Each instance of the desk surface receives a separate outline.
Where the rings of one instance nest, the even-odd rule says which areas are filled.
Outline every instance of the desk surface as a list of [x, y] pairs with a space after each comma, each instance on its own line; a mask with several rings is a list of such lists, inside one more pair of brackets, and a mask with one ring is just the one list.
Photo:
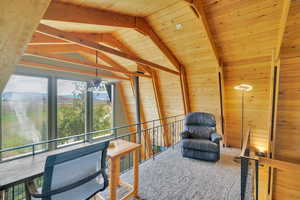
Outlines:
[[[44, 170], [45, 163], [48, 156], [51, 155], [68, 151], [80, 148], [91, 145], [96, 143], [83, 143], [51, 151], [35, 155], [36, 156], [30, 156], [6, 162], [0, 164], [0, 190], [8, 187], [13, 184], [24, 181], [27, 179], [39, 176], [43, 174]], [[137, 144], [118, 139], [110, 143], [115, 143], [114, 148], [108, 148], [108, 157], [113, 158], [116, 156], [125, 154], [135, 149], [140, 147], [140, 144]]]

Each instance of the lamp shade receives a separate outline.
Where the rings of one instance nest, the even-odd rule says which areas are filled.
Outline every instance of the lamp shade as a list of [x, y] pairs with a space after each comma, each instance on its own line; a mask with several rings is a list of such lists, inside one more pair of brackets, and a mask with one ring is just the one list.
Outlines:
[[234, 87], [235, 90], [247, 91], [247, 92], [252, 90], [253, 88], [253, 86], [246, 84], [240, 84]]

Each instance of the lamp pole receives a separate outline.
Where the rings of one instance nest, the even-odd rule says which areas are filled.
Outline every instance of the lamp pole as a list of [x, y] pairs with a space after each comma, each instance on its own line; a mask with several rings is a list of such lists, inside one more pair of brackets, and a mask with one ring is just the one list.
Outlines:
[[[245, 105], [245, 92], [251, 91], [254, 88], [250, 85], [245, 84], [241, 84], [234, 87], [235, 90], [238, 90], [242, 92], [241, 99], [241, 119], [242, 117], [241, 122], [242, 120], [241, 125], [241, 132], [240, 134], [241, 138], [240, 136], [241, 142], [240, 140], [241, 147], [240, 147], [242, 151], [244, 139], [244, 119], [245, 113], [244, 115], [245, 111], [244, 109]], [[234, 161], [238, 162], [240, 161], [240, 157], [238, 156], [234, 158]]]
[[246, 90], [242, 89], [242, 103], [241, 116], [242, 120], [241, 127], [241, 150], [243, 146], [244, 134], [244, 103], [245, 91]]

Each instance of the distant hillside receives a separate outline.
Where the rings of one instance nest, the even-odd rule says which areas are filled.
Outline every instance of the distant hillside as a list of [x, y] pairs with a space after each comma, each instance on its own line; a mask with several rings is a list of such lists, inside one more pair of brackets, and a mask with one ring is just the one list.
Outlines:
[[[39, 100], [47, 98], [48, 95], [47, 94], [39, 93], [19, 92], [6, 92], [2, 94], [2, 100], [5, 101], [13, 99], [16, 100], [21, 100], [25, 98], [29, 98]], [[109, 101], [109, 98], [107, 94], [103, 93], [100, 93], [93, 96], [99, 101]], [[74, 96], [72, 95], [62, 95], [64, 96], [60, 96], [60, 98], [65, 99], [74, 99]]]

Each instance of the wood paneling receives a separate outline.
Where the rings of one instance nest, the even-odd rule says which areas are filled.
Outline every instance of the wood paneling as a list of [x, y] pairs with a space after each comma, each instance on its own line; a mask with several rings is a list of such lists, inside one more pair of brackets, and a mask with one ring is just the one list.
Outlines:
[[281, 10], [281, 0], [244, 0], [246, 1], [235, 0], [225, 1], [205, 0], [205, 8], [214, 39], [215, 39], [218, 48], [224, 62], [230, 62], [258, 57], [261, 56], [270, 56], [277, 40], [277, 34]]
[[49, 4], [50, 0], [25, 0], [21, 1], [15, 0], [1, 0], [0, 5], [0, 72], [1, 76], [0, 83], [0, 90], [1, 92], [10, 76], [14, 71], [17, 63], [18, 63], [22, 55], [24, 50], [41, 18], [47, 8]]
[[[194, 112], [209, 112], [215, 114], [218, 121], [218, 126], [220, 126], [220, 109], [218, 83], [218, 76], [217, 71], [218, 63], [210, 46], [210, 42], [205, 33], [206, 29], [188, 4], [183, 1], [180, 1], [170, 6], [155, 13], [148, 17], [149, 22], [156, 32], [164, 42], [176, 56], [181, 63], [185, 66], [189, 89], [189, 95], [191, 111]], [[180, 93], [180, 85], [175, 78], [173, 79], [164, 72], [160, 72], [160, 81], [162, 85], [162, 89], [164, 108], [169, 115], [183, 113], [179, 109], [182, 102], [179, 97]], [[182, 24], [182, 29], [178, 30], [176, 28], [176, 24]]]
[[72, 3], [77, 5], [82, 6], [97, 8], [113, 10], [114, 11], [129, 14], [134, 13], [135, 15], [142, 16], [146, 16], [151, 14], [163, 8], [165, 8], [181, 0], [150, 0], [132, 0], [128, 1], [120, 0], [108, 0], [110, 1], [104, 0], [55, 0], [58, 1]]
[[[300, 125], [300, 85], [299, 81], [300, 73], [300, 50], [299, 52], [300, 44], [300, 36], [299, 38], [300, 25], [299, 21], [300, 15], [300, 1], [292, 1], [287, 22], [281, 51], [280, 70], [280, 80], [279, 89], [277, 121], [275, 147], [275, 153], [274, 155], [275, 159], [296, 163], [300, 163]], [[274, 176], [273, 199], [277, 200], [286, 199], [293, 200], [300, 199], [300, 186], [299, 182], [300, 176], [300, 172], [292, 171], [285, 171], [277, 170]]]
[[225, 90], [225, 99], [226, 117], [225, 122], [227, 138], [227, 141], [230, 146], [240, 147], [242, 100], [242, 92], [234, 89], [235, 86], [244, 83], [253, 86], [253, 90], [249, 92], [245, 92], [244, 119], [244, 135], [250, 126], [252, 130], [251, 141], [251, 145], [260, 151], [266, 151], [268, 147], [268, 139], [269, 129], [268, 125], [269, 115], [269, 95], [270, 90], [269, 85], [271, 69], [270, 62], [265, 62], [261, 63], [233, 66], [228, 66], [224, 68]]

